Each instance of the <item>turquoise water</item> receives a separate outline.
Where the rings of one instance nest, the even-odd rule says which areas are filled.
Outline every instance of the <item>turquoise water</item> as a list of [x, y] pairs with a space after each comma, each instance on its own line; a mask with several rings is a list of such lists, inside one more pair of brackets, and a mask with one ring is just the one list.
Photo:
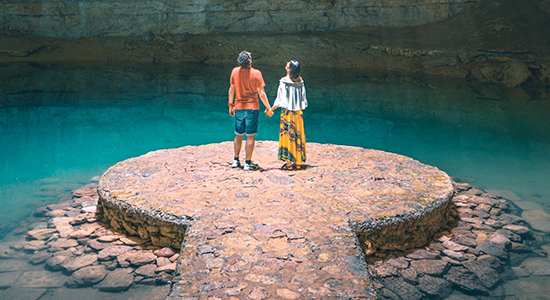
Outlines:
[[[24, 69], [8, 68], [0, 78], [0, 214], [0, 236], [29, 215], [35, 208], [57, 201], [71, 190], [97, 179], [107, 168], [119, 161], [159, 149], [220, 142], [233, 139], [233, 121], [227, 112], [227, 93], [230, 65], [215, 68], [190, 65], [151, 69], [134, 67], [130, 68], [54, 67]], [[469, 83], [460, 81], [419, 80], [403, 77], [337, 71], [328, 69], [308, 69], [303, 70], [310, 106], [304, 113], [307, 141], [359, 146], [403, 154], [439, 168], [454, 177], [481, 189], [512, 191], [523, 200], [535, 201], [550, 213], [550, 100], [543, 91]], [[274, 101], [278, 78], [284, 75], [284, 69], [270, 66], [256, 66], [264, 72], [269, 100]], [[261, 116], [258, 140], [277, 140], [278, 119]], [[228, 153], [228, 162], [233, 154]]]

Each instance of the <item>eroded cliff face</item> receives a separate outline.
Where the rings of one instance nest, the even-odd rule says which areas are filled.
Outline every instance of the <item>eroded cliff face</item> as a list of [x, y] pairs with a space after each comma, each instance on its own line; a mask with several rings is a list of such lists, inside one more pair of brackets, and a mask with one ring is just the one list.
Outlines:
[[60, 38], [84, 38], [114, 36], [140, 36], [147, 32], [158, 35], [187, 33], [194, 34], [203, 34], [215, 32], [227, 32], [271, 31], [282, 32], [311, 31], [326, 31], [357, 28], [367, 26], [408, 26], [424, 24], [448, 18], [465, 8], [469, 4], [480, 0], [286, 0], [278, 1], [268, 0], [250, 1], [228, 0], [115, 0], [1, 0], [0, 5], [0, 33]]

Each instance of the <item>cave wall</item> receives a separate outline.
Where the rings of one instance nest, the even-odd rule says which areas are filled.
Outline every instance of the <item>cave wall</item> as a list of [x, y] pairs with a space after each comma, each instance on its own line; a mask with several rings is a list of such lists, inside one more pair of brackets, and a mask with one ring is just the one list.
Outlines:
[[159, 35], [172, 34], [204, 34], [216, 32], [274, 31], [278, 32], [347, 30], [365, 26], [388, 26], [397, 27], [423, 24], [448, 18], [465, 8], [468, 4], [480, 0], [282, 0], [278, 1], [268, 0], [249, 1], [237, 0], [154, 0], [148, 1], [138, 0], [0, 0], [0, 34], [62, 38], [83, 38], [117, 36], [138, 36], [148, 33]]

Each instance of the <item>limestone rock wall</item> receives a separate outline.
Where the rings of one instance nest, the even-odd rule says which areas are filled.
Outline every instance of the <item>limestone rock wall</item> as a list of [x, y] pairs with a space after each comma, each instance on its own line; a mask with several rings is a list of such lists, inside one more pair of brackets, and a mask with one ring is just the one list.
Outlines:
[[539, 2], [539, 7], [544, 10], [550, 15], [550, 0], [543, 0]]
[[351, 29], [364, 26], [403, 26], [418, 25], [445, 19], [460, 11], [471, 2], [476, 2], [480, 0], [283, 0], [279, 1], [267, 0], [252, 1], [232, 0], [154, 0], [148, 1], [138, 0], [0, 0], [0, 33], [61, 38], [83, 38], [113, 36], [138, 36], [146, 33], [161, 34], [204, 34], [213, 32], [268, 31], [286, 32], [301, 31], [326, 31], [342, 29]]

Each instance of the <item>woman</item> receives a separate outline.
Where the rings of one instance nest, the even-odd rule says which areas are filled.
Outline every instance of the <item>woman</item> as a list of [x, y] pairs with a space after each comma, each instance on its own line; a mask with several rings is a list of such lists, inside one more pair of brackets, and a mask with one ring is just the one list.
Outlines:
[[306, 161], [306, 140], [304, 128], [302, 112], [307, 106], [306, 92], [303, 80], [300, 76], [301, 66], [297, 61], [291, 60], [286, 65], [287, 76], [280, 79], [277, 95], [273, 106], [270, 112], [273, 114], [273, 109], [282, 108], [281, 115], [279, 138], [279, 142], [278, 159], [286, 162], [280, 169], [287, 170], [301, 169], [301, 165]]

